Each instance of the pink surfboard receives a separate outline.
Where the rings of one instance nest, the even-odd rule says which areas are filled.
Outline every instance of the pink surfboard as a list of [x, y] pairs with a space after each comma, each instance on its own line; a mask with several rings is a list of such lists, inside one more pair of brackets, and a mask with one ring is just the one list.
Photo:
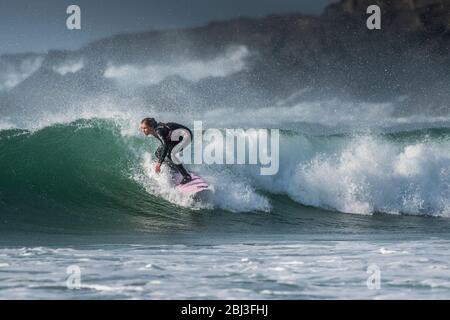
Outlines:
[[179, 184], [182, 178], [180, 174], [175, 177], [176, 189], [186, 194], [194, 194], [198, 193], [202, 191], [209, 190], [209, 187], [207, 183], [204, 179], [200, 177], [195, 174], [191, 173], [192, 180], [189, 182], [185, 184]]

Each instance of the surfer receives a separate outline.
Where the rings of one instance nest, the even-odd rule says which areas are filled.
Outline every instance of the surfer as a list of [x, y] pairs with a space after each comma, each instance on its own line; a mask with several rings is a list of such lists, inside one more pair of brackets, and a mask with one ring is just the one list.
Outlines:
[[160, 167], [165, 160], [167, 164], [172, 170], [176, 170], [184, 177], [179, 184], [186, 184], [192, 180], [191, 176], [183, 166], [182, 164], [175, 164], [171, 157], [171, 153], [174, 147], [182, 141], [183, 137], [181, 136], [178, 141], [172, 141], [171, 134], [174, 130], [182, 129], [189, 134], [192, 140], [192, 132], [186, 127], [180, 124], [174, 123], [166, 123], [158, 122], [153, 118], [146, 118], [141, 121], [141, 131], [147, 136], [151, 135], [157, 138], [161, 143], [154, 155], [158, 158], [158, 162], [155, 167], [155, 172], [160, 173]]

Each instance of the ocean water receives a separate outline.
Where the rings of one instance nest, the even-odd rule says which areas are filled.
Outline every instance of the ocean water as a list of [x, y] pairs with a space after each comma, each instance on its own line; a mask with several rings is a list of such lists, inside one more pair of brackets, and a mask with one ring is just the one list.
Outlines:
[[[417, 120], [383, 121], [384, 126], [367, 130], [318, 130], [319, 124], [282, 130], [280, 141], [280, 172], [273, 176], [261, 176], [256, 166], [218, 165], [189, 166], [214, 186], [214, 195], [203, 203], [178, 193], [170, 186], [168, 173], [153, 174], [153, 154], [157, 142], [139, 135], [137, 118], [117, 117], [82, 117], [78, 119], [52, 120], [32, 126], [5, 125], [0, 132], [0, 299], [291, 299], [450, 299], [449, 231], [450, 226], [450, 128], [441, 118], [422, 126]], [[277, 119], [279, 125], [286, 120]]]
[[[103, 244], [90, 244], [63, 246], [6, 247], [0, 250], [1, 261], [1, 280], [1, 299], [33, 299], [37, 298], [50, 299], [414, 299], [442, 299], [449, 298], [448, 239], [435, 238], [429, 239], [366, 239], [362, 237], [354, 237], [350, 240], [333, 240], [310, 237], [279, 236], [248, 239], [237, 236], [224, 239], [195, 240], [189, 239], [168, 240], [165, 244], [152, 243], [147, 240], [140, 239], [139, 243]], [[379, 288], [367, 284], [372, 268], [378, 268], [380, 277]], [[79, 271], [80, 279], [79, 286], [70, 287], [70, 271], [75, 266]]]

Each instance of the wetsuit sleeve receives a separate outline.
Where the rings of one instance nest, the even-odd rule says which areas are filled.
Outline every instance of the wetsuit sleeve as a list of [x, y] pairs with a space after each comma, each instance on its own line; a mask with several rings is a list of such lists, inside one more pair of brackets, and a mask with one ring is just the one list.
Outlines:
[[156, 131], [157, 136], [158, 138], [161, 142], [163, 147], [163, 151], [160, 154], [159, 159], [158, 159], [160, 164], [162, 164], [167, 155], [167, 154], [169, 150], [169, 141], [170, 143], [169, 130], [166, 128], [158, 128]]

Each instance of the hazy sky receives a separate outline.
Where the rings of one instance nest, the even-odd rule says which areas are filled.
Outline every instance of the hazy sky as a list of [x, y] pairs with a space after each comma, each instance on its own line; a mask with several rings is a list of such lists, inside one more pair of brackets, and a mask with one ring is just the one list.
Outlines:
[[[282, 13], [296, 11], [312, 14], [320, 14], [326, 5], [337, 0], [0, 0], [0, 54], [30, 51], [37, 52], [44, 52], [50, 49], [76, 49], [90, 41], [115, 34], [166, 28], [184, 27], [204, 24], [213, 20], [222, 20], [239, 16], [262, 16], [272, 13]], [[67, 14], [65, 9], [72, 4], [80, 5], [81, 10], [82, 30], [67, 30], [66, 25]]]

